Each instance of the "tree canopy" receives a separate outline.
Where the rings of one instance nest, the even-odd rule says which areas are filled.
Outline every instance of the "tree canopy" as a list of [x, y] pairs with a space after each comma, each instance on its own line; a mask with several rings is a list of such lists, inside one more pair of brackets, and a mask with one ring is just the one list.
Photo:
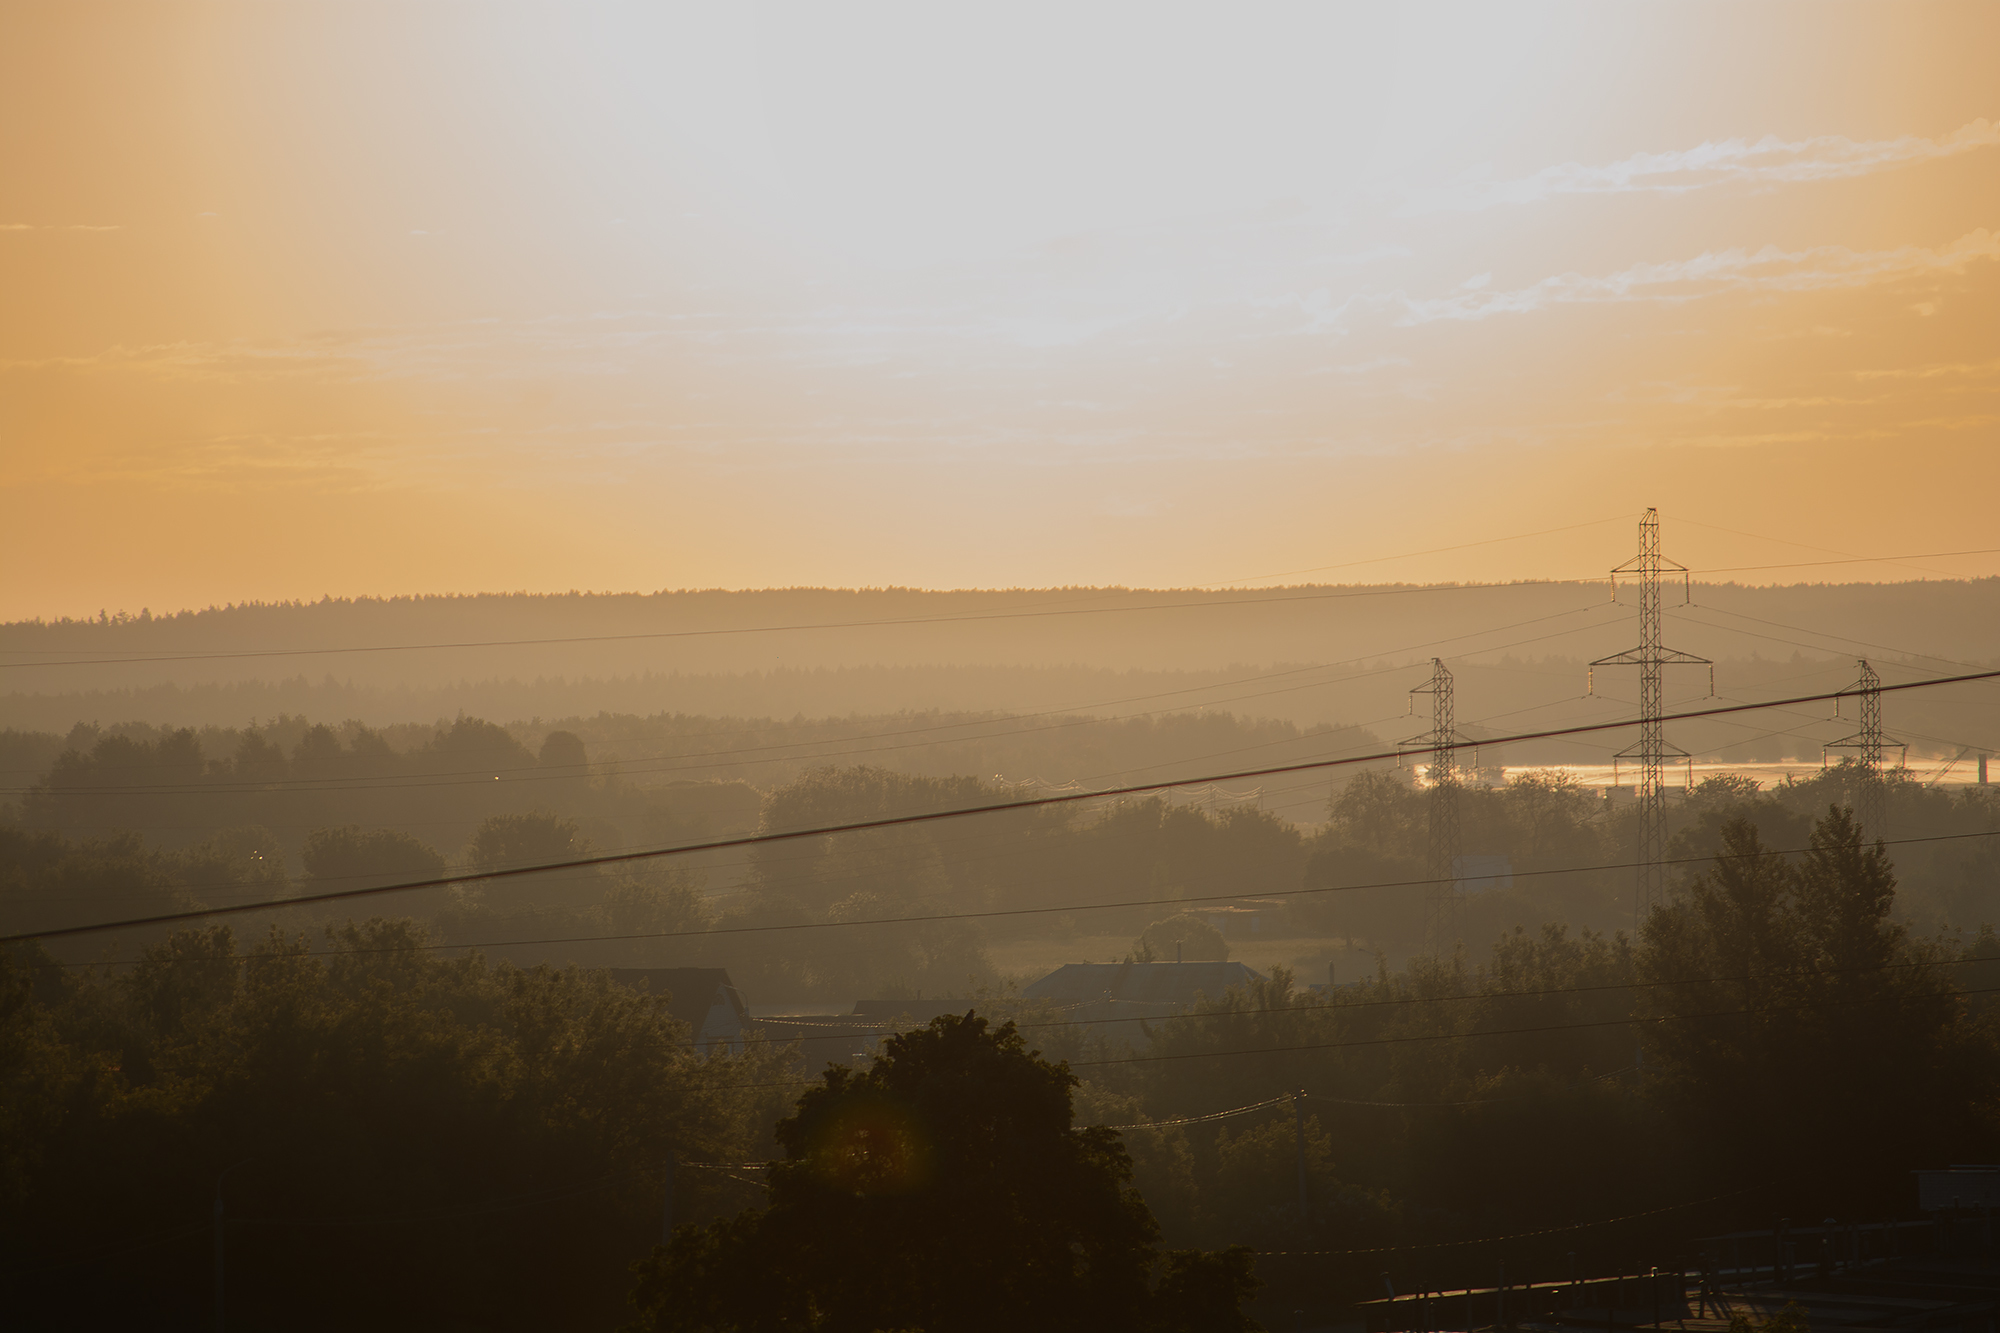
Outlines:
[[1148, 1280], [1159, 1260], [1158, 1227], [1131, 1182], [1131, 1162], [1115, 1130], [1071, 1127], [1072, 1073], [1029, 1050], [1012, 1022], [995, 1029], [969, 1012], [892, 1039], [867, 1071], [831, 1066], [776, 1129], [786, 1159], [770, 1167], [769, 1206], [703, 1227], [685, 1226], [642, 1267], [635, 1299], [648, 1330], [876, 1330], [1149, 1329], [1182, 1327], [1189, 1310], [1200, 1310], [1204, 1329], [1253, 1328], [1237, 1310], [1254, 1285], [1246, 1252], [1170, 1256], [1157, 1295]]

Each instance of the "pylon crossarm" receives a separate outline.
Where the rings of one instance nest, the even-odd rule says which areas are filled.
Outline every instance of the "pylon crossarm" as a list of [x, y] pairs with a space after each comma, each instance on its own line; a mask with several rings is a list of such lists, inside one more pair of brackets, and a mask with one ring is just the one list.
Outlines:
[[1696, 665], [1713, 666], [1712, 660], [1678, 650], [1662, 648], [1650, 651], [1642, 647], [1636, 647], [1611, 656], [1594, 660], [1586, 665], [1593, 667], [1603, 665]]
[[1679, 760], [1692, 758], [1691, 753], [1663, 740], [1652, 747], [1643, 739], [1612, 755], [1614, 759], [1645, 758], [1649, 752], [1658, 754], [1664, 759]]

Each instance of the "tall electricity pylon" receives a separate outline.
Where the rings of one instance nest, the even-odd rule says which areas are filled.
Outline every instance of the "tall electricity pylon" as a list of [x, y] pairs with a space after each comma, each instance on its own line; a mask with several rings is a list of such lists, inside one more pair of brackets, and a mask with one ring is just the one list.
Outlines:
[[1906, 747], [1903, 742], [1882, 736], [1881, 678], [1865, 658], [1856, 660], [1860, 673], [1856, 684], [1836, 696], [1836, 713], [1840, 696], [1856, 696], [1859, 700], [1859, 730], [1854, 734], [1824, 746], [1824, 750], [1847, 749], [1856, 751], [1861, 770], [1855, 811], [1865, 837], [1884, 838], [1884, 804], [1885, 786], [1881, 769], [1884, 747], [1893, 745], [1902, 749], [1906, 759]]
[[1591, 663], [1593, 691], [1596, 666], [1635, 665], [1640, 669], [1640, 736], [1638, 742], [1615, 755], [1614, 760], [1636, 760], [1641, 770], [1637, 798], [1641, 826], [1634, 903], [1635, 930], [1643, 924], [1651, 910], [1665, 901], [1666, 801], [1663, 768], [1668, 759], [1688, 760], [1689, 754], [1665, 741], [1663, 722], [1663, 668], [1668, 665], [1709, 665], [1710, 691], [1713, 695], [1713, 662], [1661, 645], [1662, 609], [1660, 579], [1662, 569], [1689, 575], [1686, 567], [1662, 557], [1657, 510], [1649, 507], [1640, 519], [1638, 556], [1611, 570], [1613, 599], [1619, 574], [1637, 574], [1640, 587], [1640, 642], [1637, 647]]
[[1425, 949], [1431, 956], [1441, 956], [1455, 947], [1459, 939], [1462, 896], [1458, 889], [1456, 867], [1459, 854], [1459, 821], [1456, 747], [1472, 743], [1456, 731], [1453, 676], [1440, 659], [1434, 658], [1431, 680], [1410, 690], [1412, 712], [1416, 695], [1429, 694], [1432, 698], [1432, 729], [1401, 742], [1402, 747], [1424, 747], [1430, 751], [1428, 812], [1429, 840], [1427, 873], [1430, 883], [1426, 906]]

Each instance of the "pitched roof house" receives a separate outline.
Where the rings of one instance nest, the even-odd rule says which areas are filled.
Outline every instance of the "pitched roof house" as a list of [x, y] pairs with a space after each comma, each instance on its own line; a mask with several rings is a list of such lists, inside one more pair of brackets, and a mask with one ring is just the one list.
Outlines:
[[740, 1053], [750, 1016], [748, 1006], [723, 968], [613, 968], [608, 970], [613, 981], [644, 993], [667, 995], [670, 1013], [689, 1027], [696, 1047], [707, 1052], [720, 1048]]
[[1044, 1000], [1073, 1011], [1074, 1018], [1135, 1019], [1164, 1017], [1190, 1008], [1199, 997], [1219, 998], [1232, 986], [1244, 987], [1262, 975], [1239, 962], [1205, 962], [1097, 963], [1068, 964], [1022, 989], [1022, 998]]

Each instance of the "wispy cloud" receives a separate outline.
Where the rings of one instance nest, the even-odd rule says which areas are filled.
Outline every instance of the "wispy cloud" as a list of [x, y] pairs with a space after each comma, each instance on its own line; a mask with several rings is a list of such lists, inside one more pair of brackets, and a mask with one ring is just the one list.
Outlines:
[[1977, 261], [2000, 259], [2000, 234], [1980, 227], [1941, 249], [1912, 246], [1865, 252], [1834, 245], [1789, 252], [1770, 245], [1754, 252], [1738, 249], [1704, 253], [1687, 260], [1641, 263], [1607, 275], [1559, 274], [1522, 289], [1459, 291], [1444, 297], [1414, 299], [1402, 294], [1361, 299], [1370, 304], [1402, 307], [1401, 324], [1419, 324], [1442, 320], [1478, 320], [1494, 315], [1527, 313], [1554, 305], [1635, 301], [1683, 301], [1727, 291], [1802, 291], [1861, 286], [1877, 282], [1961, 271]]
[[19, 223], [0, 224], [0, 231], [64, 231], [103, 232], [123, 230], [122, 225], [116, 224], [103, 225], [91, 224], [57, 224], [43, 225]]
[[1949, 378], [1990, 378], [2000, 374], [2000, 359], [1981, 363], [1958, 362], [1907, 368], [1860, 370], [1852, 372], [1857, 379], [1898, 379], [1931, 380]]
[[1836, 135], [1789, 141], [1770, 136], [1758, 140], [1726, 139], [1683, 150], [1638, 154], [1607, 164], [1564, 163], [1513, 181], [1463, 181], [1425, 192], [1410, 202], [1410, 211], [1482, 209], [1496, 205], [1530, 203], [1557, 196], [1650, 193], [1685, 193], [1725, 184], [1770, 186], [1850, 178], [1897, 166], [1940, 159], [2000, 145], [2000, 124], [1981, 117], [1936, 140], [1917, 136], [1859, 141]]

